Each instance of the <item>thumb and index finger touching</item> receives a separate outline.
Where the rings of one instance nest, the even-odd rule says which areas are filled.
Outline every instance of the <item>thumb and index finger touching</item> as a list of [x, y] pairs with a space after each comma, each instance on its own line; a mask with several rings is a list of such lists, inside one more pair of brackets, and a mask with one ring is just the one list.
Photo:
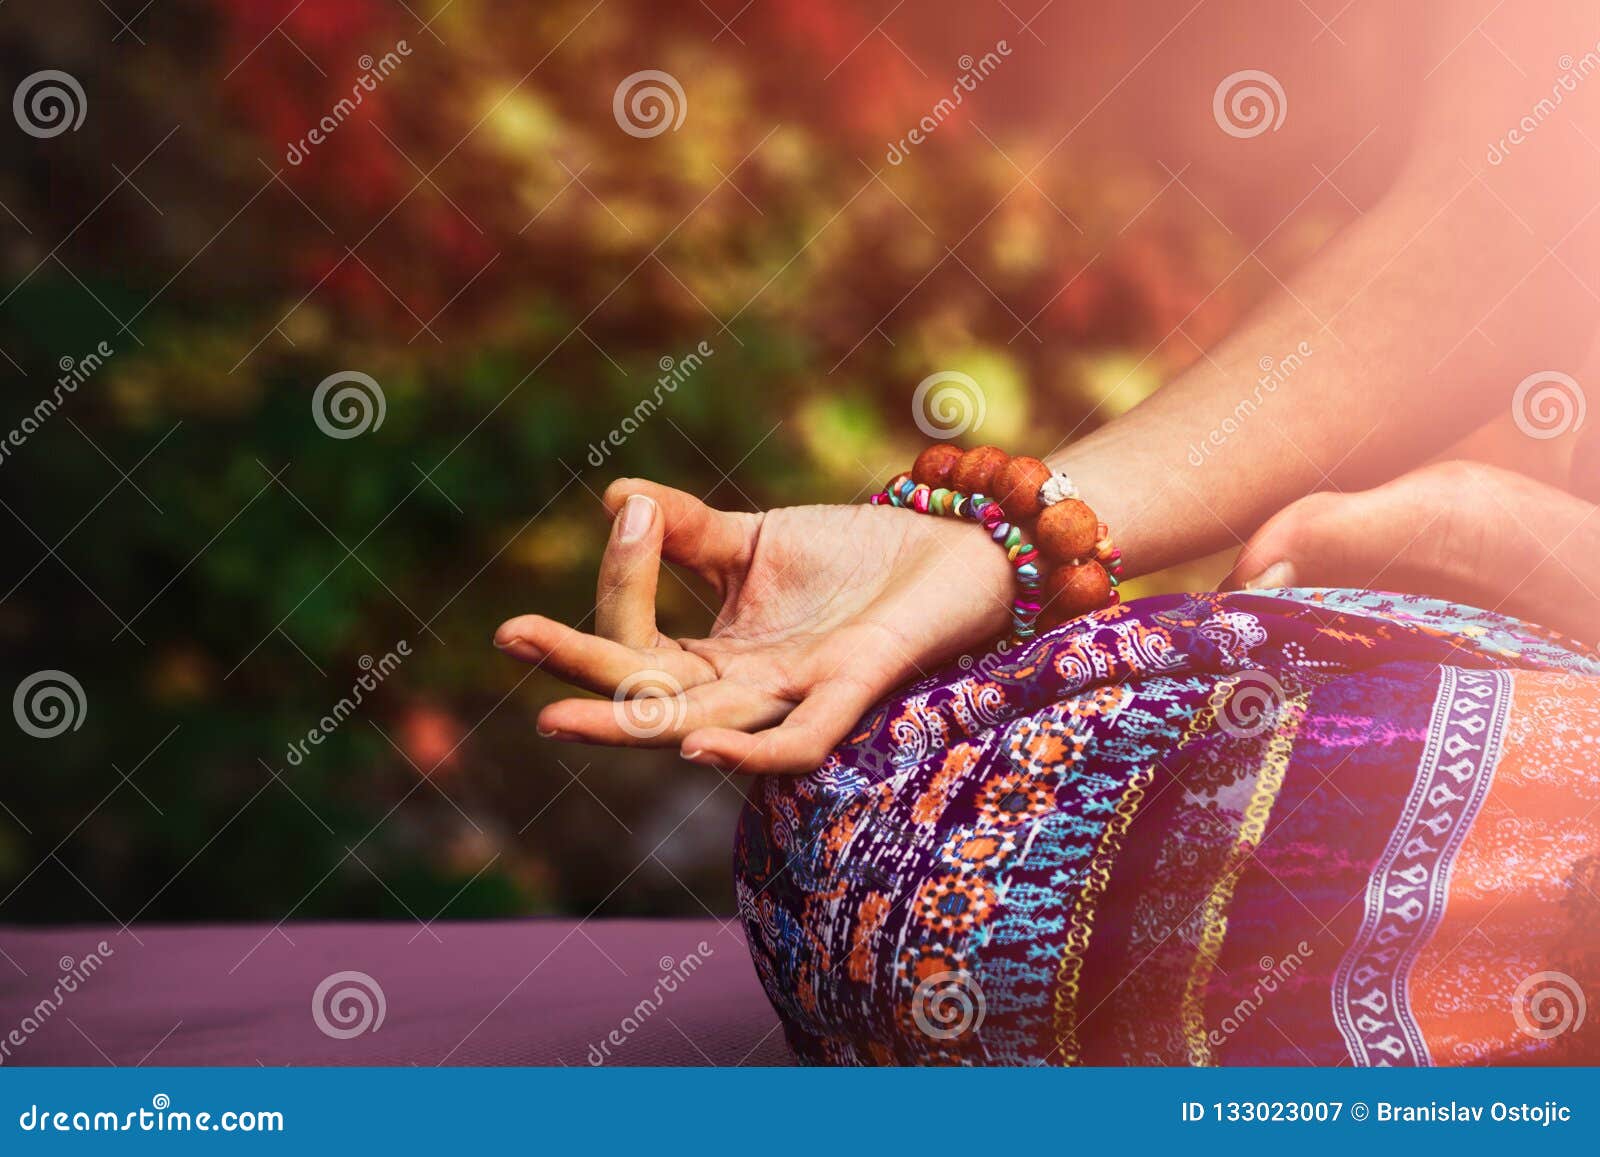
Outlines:
[[[755, 516], [715, 510], [690, 494], [640, 479], [620, 479], [608, 487], [602, 499], [614, 522], [599, 572], [594, 634], [587, 634], [540, 615], [524, 615], [506, 622], [496, 634], [496, 646], [528, 662], [544, 662], [565, 680], [602, 694], [617, 693], [648, 668], [658, 668], [687, 690], [716, 679], [701, 660], [658, 634], [654, 610], [662, 559], [693, 569], [720, 590], [749, 563]], [[685, 757], [698, 764], [753, 773], [805, 771], [817, 765], [886, 688], [837, 673], [821, 682], [785, 717], [743, 718], [741, 711], [689, 711], [678, 734]], [[584, 719], [579, 730], [603, 741], [626, 741], [610, 736], [608, 718]], [[597, 704], [561, 704], [593, 713]]]
[[613, 517], [613, 526], [601, 564], [593, 635], [538, 614], [523, 614], [501, 624], [494, 637], [497, 648], [525, 662], [545, 664], [564, 681], [603, 694], [612, 694], [630, 675], [657, 666], [689, 686], [708, 680], [705, 664], [660, 636], [656, 628], [655, 607], [661, 558], [693, 569], [720, 589], [725, 589], [732, 573], [749, 559], [752, 516], [715, 510], [686, 492], [638, 479], [622, 479], [610, 484], [602, 500]]
[[729, 575], [749, 563], [753, 522], [757, 516], [718, 510], [686, 492], [641, 479], [627, 478], [612, 482], [601, 499], [614, 518], [625, 514], [630, 505], [636, 510], [653, 508], [660, 513], [660, 555], [669, 562], [689, 567], [722, 590]]

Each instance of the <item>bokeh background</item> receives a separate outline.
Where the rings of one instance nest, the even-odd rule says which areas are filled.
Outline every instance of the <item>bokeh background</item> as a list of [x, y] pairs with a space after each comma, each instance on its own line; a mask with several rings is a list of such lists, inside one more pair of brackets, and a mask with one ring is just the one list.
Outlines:
[[[41, 139], [0, 124], [7, 162], [0, 169], [0, 427], [13, 431], [101, 341], [113, 351], [0, 465], [0, 640], [6, 697], [33, 671], [67, 671], [85, 691], [80, 725], [50, 740], [8, 733], [0, 776], [0, 922], [727, 912], [727, 854], [741, 790], [663, 753], [559, 747], [535, 737], [534, 715], [560, 688], [493, 651], [490, 632], [503, 617], [532, 609], [582, 623], [607, 527], [597, 495], [615, 475], [650, 475], [734, 508], [862, 497], [915, 450], [910, 393], [930, 372], [958, 370], [981, 382], [988, 409], [977, 439], [1037, 453], [1126, 409], [1182, 371], [1334, 233], [1379, 198], [1406, 144], [1403, 118], [1343, 141], [1321, 118], [1319, 92], [1384, 108], [1407, 73], [1405, 29], [1365, 7], [1219, 3], [1189, 20], [1190, 3], [903, 3], [856, 0], [197, 0], [13, 2], [0, 9], [0, 80], [57, 68], [80, 82], [88, 109], [80, 129]], [[1217, 131], [1210, 98], [1219, 76], [1264, 65], [1297, 80], [1284, 130], [1247, 140]], [[682, 125], [651, 137], [627, 133], [612, 109], [618, 83], [644, 69], [667, 71], [683, 88]], [[355, 438], [330, 438], [313, 418], [313, 390], [341, 370], [380, 384], [385, 418]], [[286, 751], [401, 640], [411, 653], [325, 742], [294, 763]], [[885, 153], [1002, 40], [1004, 61], [900, 164]], [[712, 352], [648, 420], [596, 464], [594, 448], [702, 341]], [[290, 152], [388, 52], [398, 61], [321, 144]], [[710, 621], [703, 590], [667, 580], [663, 624], [686, 634]], [[1214, 561], [1144, 581], [1144, 589], [1214, 582]]]

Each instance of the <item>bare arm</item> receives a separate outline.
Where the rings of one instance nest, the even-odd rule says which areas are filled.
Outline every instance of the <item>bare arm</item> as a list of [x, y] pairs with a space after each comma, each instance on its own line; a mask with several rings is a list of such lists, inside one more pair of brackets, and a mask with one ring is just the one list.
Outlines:
[[[1494, 23], [1495, 46], [1479, 43], [1472, 25], [1482, 16], [1446, 4], [1419, 56], [1438, 64], [1422, 95], [1417, 150], [1383, 203], [1345, 230], [1248, 323], [1183, 376], [1118, 420], [1054, 452], [1049, 462], [1070, 474], [1117, 533], [1132, 571], [1141, 574], [1243, 542], [1270, 515], [1309, 490], [1366, 486], [1401, 473], [1508, 407], [1515, 384], [1535, 371], [1572, 366], [1589, 345], [1600, 319], [1600, 71], [1582, 76], [1585, 63], [1600, 63], [1600, 13], [1591, 4], [1535, 4]], [[1527, 117], [1537, 118], [1518, 144], [1505, 139]]]
[[[1574, 0], [1523, 6], [1496, 22], [1497, 47], [1524, 63], [1486, 73], [1467, 3], [1440, 1], [1433, 71], [1417, 138], [1425, 142], [1385, 200], [1299, 272], [1286, 292], [1188, 374], [1112, 424], [1052, 455], [1116, 532], [1132, 570], [1149, 571], [1244, 540], [1268, 516], [1311, 489], [1393, 477], [1508, 404], [1513, 386], [1532, 372], [1576, 361], [1600, 318], [1600, 297], [1573, 270], [1600, 284], [1600, 220], [1589, 215], [1600, 199], [1600, 132], [1600, 16]], [[565, 699], [543, 708], [539, 728], [548, 737], [603, 743], [674, 745], [692, 762], [747, 772], [798, 772], [815, 767], [871, 704], [897, 684], [1001, 633], [1007, 621], [1013, 578], [1003, 556], [970, 527], [887, 508], [824, 506], [782, 508], [757, 516], [711, 511], [688, 495], [627, 479], [606, 494], [614, 515], [639, 499], [638, 520], [619, 516], [602, 568], [594, 636], [534, 614], [509, 620], [495, 637], [502, 650], [613, 700]], [[654, 624], [655, 575], [663, 559], [698, 570], [723, 598], [716, 624], [704, 639], [670, 640]], [[1594, 72], [1499, 165], [1489, 166], [1486, 151], [1556, 84], [1556, 61], [1589, 53]], [[1525, 585], [1543, 598], [1563, 598], [1562, 555]], [[1274, 389], [1258, 391], [1261, 358], [1283, 361], [1301, 359]], [[1191, 451], [1229, 418], [1235, 430], [1194, 466]], [[1571, 549], [1593, 549], [1577, 532], [1586, 513], [1572, 510]]]

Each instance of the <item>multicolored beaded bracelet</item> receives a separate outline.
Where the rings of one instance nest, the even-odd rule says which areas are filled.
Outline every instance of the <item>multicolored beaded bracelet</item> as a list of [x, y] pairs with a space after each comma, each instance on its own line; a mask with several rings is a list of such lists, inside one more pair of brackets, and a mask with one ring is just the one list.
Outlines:
[[982, 525], [995, 541], [1001, 544], [1015, 568], [1019, 592], [1012, 604], [1013, 634], [1023, 640], [1034, 635], [1034, 624], [1042, 605], [1039, 600], [1040, 572], [1035, 563], [1039, 556], [1036, 547], [1023, 540], [1022, 528], [1007, 521], [1000, 503], [981, 494], [968, 495], [945, 488], [934, 488], [918, 483], [907, 473], [896, 477], [883, 492], [873, 495], [869, 501], [876, 505], [886, 504], [913, 509], [920, 513], [970, 519]]
[[[1105, 526], [1079, 496], [1070, 479], [1034, 457], [1010, 457], [997, 447], [985, 446], [965, 451], [943, 442], [924, 449], [908, 474], [901, 474], [869, 502], [905, 507], [922, 513], [967, 518], [980, 523], [1005, 550], [1016, 571], [1019, 591], [1012, 604], [1014, 636], [1020, 640], [1032, 637], [1041, 624], [1046, 629], [1120, 601], [1121, 555]], [[1022, 523], [1034, 520], [1034, 534], [1026, 535]], [[1048, 574], [1041, 574], [1041, 561], [1055, 562]]]

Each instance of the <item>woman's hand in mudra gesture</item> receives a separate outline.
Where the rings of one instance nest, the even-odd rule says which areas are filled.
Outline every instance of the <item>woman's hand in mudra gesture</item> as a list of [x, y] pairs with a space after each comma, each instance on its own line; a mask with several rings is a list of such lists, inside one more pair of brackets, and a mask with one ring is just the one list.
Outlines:
[[[685, 492], [626, 478], [610, 485], [603, 499], [614, 520], [600, 572], [592, 635], [536, 614], [512, 618], [496, 631], [495, 646], [524, 662], [544, 664], [569, 683], [611, 699], [563, 699], [544, 708], [538, 720], [540, 734], [565, 740], [622, 745], [679, 746], [685, 759], [713, 767], [750, 773], [803, 772], [816, 767], [874, 703], [895, 687], [963, 651], [996, 639], [1009, 624], [1012, 572], [1003, 552], [970, 525], [868, 505], [779, 508], [759, 514], [717, 511]], [[672, 639], [657, 631], [655, 601], [662, 559], [694, 570], [716, 590], [722, 603], [708, 638]]]

